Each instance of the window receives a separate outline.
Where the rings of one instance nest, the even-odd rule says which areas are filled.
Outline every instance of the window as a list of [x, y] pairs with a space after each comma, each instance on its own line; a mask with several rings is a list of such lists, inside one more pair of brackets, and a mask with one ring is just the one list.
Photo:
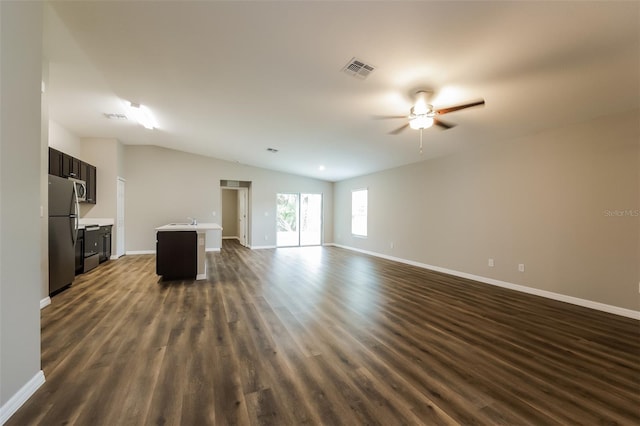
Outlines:
[[367, 189], [352, 190], [352, 234], [358, 236], [367, 237], [367, 227], [368, 193]]

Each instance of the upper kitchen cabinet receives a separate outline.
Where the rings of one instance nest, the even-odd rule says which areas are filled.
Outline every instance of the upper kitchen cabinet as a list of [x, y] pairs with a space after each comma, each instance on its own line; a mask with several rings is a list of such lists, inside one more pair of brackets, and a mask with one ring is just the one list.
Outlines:
[[81, 165], [81, 179], [85, 181], [87, 190], [86, 195], [86, 203], [96, 204], [96, 191], [97, 171], [96, 167], [88, 163], [82, 162]]
[[49, 148], [49, 174], [62, 177], [63, 176], [62, 167], [63, 157], [63, 153], [53, 148]]
[[82, 162], [78, 159], [63, 153], [62, 160], [62, 177], [70, 177], [80, 179], [81, 170], [81, 164]]
[[97, 171], [96, 167], [55, 149], [50, 147], [49, 150], [49, 174], [65, 178], [75, 178], [86, 182], [86, 203], [96, 204], [97, 193], [96, 188], [96, 181]]

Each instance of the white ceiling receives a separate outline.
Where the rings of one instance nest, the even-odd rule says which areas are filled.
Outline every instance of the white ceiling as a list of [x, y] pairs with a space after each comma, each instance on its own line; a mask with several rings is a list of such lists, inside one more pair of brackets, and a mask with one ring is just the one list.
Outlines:
[[[448, 154], [568, 124], [639, 108], [640, 92], [640, 2], [363, 2], [359, 1], [157, 2], [55, 2], [46, 11], [44, 44], [49, 66], [50, 118], [82, 137], [114, 137], [126, 144], [160, 146], [266, 168], [335, 181]], [[435, 127], [424, 132], [425, 154], [418, 154], [418, 131], [408, 129], [396, 136], [387, 133], [406, 122], [402, 120], [373, 120], [374, 115], [408, 115], [412, 93], [421, 88], [435, 89], [434, 106], [439, 107], [484, 98], [487, 106], [453, 113], [442, 118], [459, 126], [445, 131]], [[152, 132], [131, 121], [106, 120], [104, 113], [125, 113], [123, 99], [144, 104], [153, 110], [160, 127]], [[340, 71], [353, 56], [377, 67], [366, 80], [359, 80]], [[280, 150], [276, 155], [266, 151], [268, 146]]]

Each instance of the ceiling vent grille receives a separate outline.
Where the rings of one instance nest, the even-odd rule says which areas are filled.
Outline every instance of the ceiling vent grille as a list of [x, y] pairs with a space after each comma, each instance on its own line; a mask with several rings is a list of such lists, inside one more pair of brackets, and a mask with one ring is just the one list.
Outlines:
[[123, 114], [115, 113], [104, 113], [104, 114], [107, 119], [126, 120], [127, 120], [127, 116]]
[[368, 77], [375, 69], [375, 67], [360, 60], [354, 57], [348, 62], [342, 70], [344, 72], [347, 74], [360, 79], [364, 79]]

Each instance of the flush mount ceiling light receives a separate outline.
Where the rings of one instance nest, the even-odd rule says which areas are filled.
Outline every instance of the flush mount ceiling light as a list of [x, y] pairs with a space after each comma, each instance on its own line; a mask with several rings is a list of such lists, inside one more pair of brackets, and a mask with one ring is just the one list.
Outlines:
[[127, 107], [127, 115], [132, 118], [136, 120], [139, 124], [148, 129], [153, 129], [158, 127], [157, 123], [154, 118], [149, 108], [145, 106], [140, 104], [126, 101], [125, 103]]

